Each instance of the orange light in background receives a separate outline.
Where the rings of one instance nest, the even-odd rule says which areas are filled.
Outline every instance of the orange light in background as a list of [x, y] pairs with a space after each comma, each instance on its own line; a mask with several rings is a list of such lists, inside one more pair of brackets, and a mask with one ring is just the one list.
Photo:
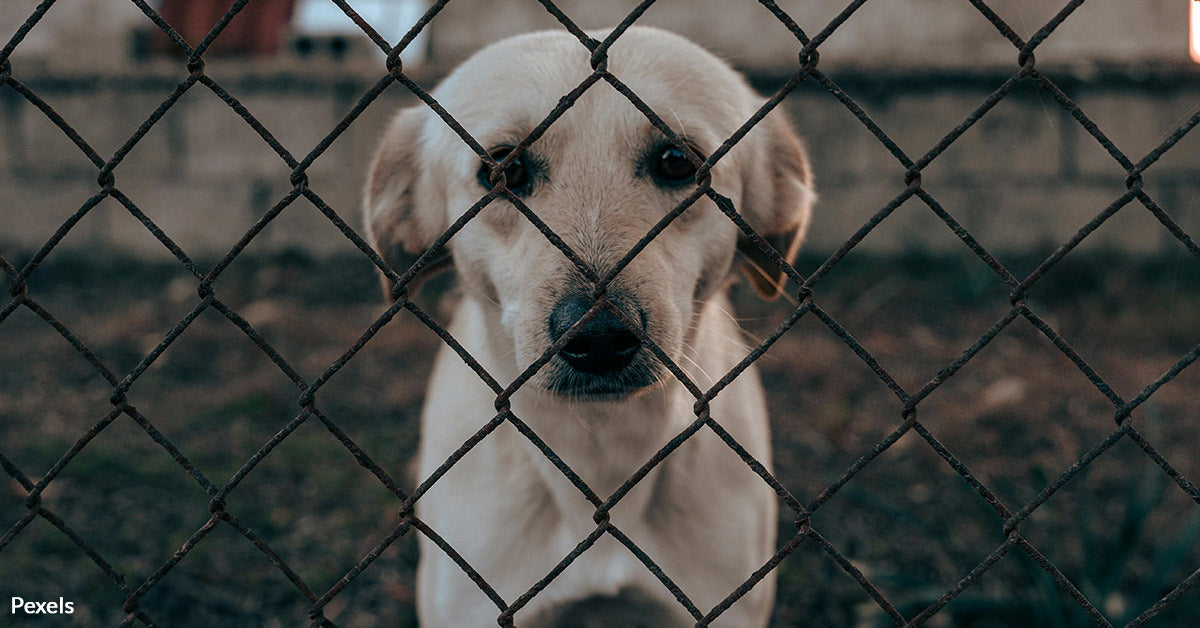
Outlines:
[[1190, 53], [1193, 61], [1200, 63], [1200, 0], [1190, 0], [1191, 7], [1190, 16]]

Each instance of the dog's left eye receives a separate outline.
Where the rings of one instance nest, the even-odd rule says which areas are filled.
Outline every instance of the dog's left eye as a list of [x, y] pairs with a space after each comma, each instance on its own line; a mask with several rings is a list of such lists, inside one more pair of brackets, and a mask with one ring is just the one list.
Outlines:
[[[517, 195], [525, 195], [529, 192], [531, 184], [531, 177], [524, 153], [515, 159], [504, 172], [507, 188]], [[477, 176], [480, 183], [485, 189], [490, 189], [494, 186], [490, 179], [491, 173], [491, 168], [489, 164], [483, 163], [478, 171]], [[502, 160], [512, 151], [512, 147], [506, 146], [500, 146], [489, 151], [489, 155], [498, 162]]]
[[659, 182], [674, 185], [684, 184], [694, 180], [696, 168], [681, 149], [673, 145], [666, 145], [657, 156], [652, 166], [653, 175]]

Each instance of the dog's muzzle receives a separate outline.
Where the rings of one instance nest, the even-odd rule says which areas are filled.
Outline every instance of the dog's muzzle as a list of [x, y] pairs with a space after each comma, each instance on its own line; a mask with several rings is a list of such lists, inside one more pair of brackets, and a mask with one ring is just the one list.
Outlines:
[[[553, 370], [549, 388], [557, 393], [590, 395], [627, 393], [655, 382], [652, 368], [638, 335], [631, 331], [608, 309], [601, 309], [591, 319], [584, 323], [559, 351], [558, 356], [564, 364]], [[557, 342], [592, 308], [594, 301], [585, 295], [568, 295], [560, 300], [553, 309], [548, 322], [551, 341]], [[645, 313], [638, 307], [635, 318], [645, 325]]]
[[[579, 371], [595, 375], [606, 375], [617, 371], [628, 365], [640, 349], [640, 340], [635, 334], [627, 329], [613, 313], [603, 308], [577, 332], [558, 353], [570, 366]], [[593, 305], [587, 298], [580, 296], [571, 296], [561, 300], [553, 310], [549, 322], [552, 341], [557, 342], [568, 329], [583, 317]]]

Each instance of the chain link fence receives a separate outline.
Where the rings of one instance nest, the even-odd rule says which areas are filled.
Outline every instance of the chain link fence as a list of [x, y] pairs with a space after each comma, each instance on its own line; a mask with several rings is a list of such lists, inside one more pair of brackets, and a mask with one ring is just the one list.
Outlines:
[[[858, 585], [882, 616], [897, 626], [943, 625], [946, 607], [978, 585], [1009, 553], [1027, 556], [1096, 626], [1111, 626], [1112, 609], [1079, 587], [1021, 528], [1056, 495], [1120, 442], [1130, 442], [1189, 500], [1200, 505], [1200, 491], [1139, 426], [1139, 413], [1160, 389], [1182, 376], [1200, 357], [1198, 344], [1131, 397], [1122, 396], [1026, 297], [1086, 239], [1117, 213], [1143, 209], [1189, 252], [1188, 264], [1200, 261], [1200, 246], [1143, 186], [1143, 175], [1200, 123], [1199, 108], [1147, 155], [1125, 155], [1036, 62], [1036, 49], [1084, 3], [1073, 0], [1030, 38], [1022, 38], [983, 0], [966, 0], [1011, 43], [1016, 64], [1011, 76], [924, 155], [908, 155], [820, 65], [820, 47], [867, 2], [856, 0], [816, 33], [805, 30], [772, 0], [759, 2], [795, 35], [795, 72], [744, 125], [702, 162], [695, 189], [603, 277], [595, 276], [519, 197], [506, 189], [502, 178], [410, 268], [390, 268], [342, 214], [349, 209], [331, 207], [309, 183], [307, 171], [386, 89], [399, 85], [421, 99], [487, 162], [503, 171], [586, 91], [601, 82], [611, 85], [672, 141], [683, 145], [670, 124], [605, 68], [608, 48], [655, 3], [645, 0], [602, 41], [591, 38], [549, 0], [540, 2], [590, 52], [593, 72], [498, 164], [405, 69], [399, 55], [451, 0], [437, 1], [397, 44], [388, 43], [343, 0], [333, 0], [387, 56], [386, 71], [314, 148], [301, 155], [284, 146], [238, 99], [206, 72], [204, 54], [250, 0], [238, 0], [200, 42], [187, 42], [144, 0], [131, 0], [186, 56], [187, 76], [112, 156], [102, 155], [23, 80], [9, 57], [55, 2], [46, 0], [32, 13], [0, 53], [0, 82], [42, 112], [96, 168], [96, 192], [20, 267], [0, 250], [0, 262], [11, 298], [0, 311], [0, 329], [19, 309], [31, 312], [70, 344], [107, 386], [111, 408], [42, 474], [21, 466], [0, 449], [0, 466], [18, 485], [26, 512], [0, 536], [0, 562], [36, 520], [47, 522], [103, 572], [121, 595], [122, 626], [173, 624], [142, 602], [219, 531], [233, 531], [254, 546], [308, 603], [307, 618], [287, 617], [283, 625], [335, 626], [330, 609], [340, 605], [346, 590], [399, 540], [422, 534], [453, 558], [495, 604], [498, 625], [514, 626], [514, 616], [579, 556], [605, 535], [620, 541], [660, 579], [699, 625], [708, 625], [802, 547], [815, 548]], [[695, 398], [696, 420], [610, 495], [597, 494], [509, 408], [508, 399], [572, 338], [569, 332], [512, 383], [494, 380], [439, 322], [439, 315], [409, 297], [408, 285], [459, 229], [491, 203], [509, 201], [594, 282], [597, 294], [657, 235], [700, 198], [709, 197], [746, 236], [757, 242], [787, 275], [794, 306], [737, 367], [703, 390], [644, 335], [639, 339]], [[1124, 171], [1124, 191], [1028, 274], [1018, 274], [990, 253], [922, 183], [922, 173], [1018, 86], [1033, 85], [1066, 112]], [[802, 274], [767, 245], [704, 175], [757, 123], [803, 84], [816, 84], [848, 109], [905, 170], [896, 195], [811, 273]], [[991, 272], [991, 281], [1009, 292], [1009, 309], [973, 343], [920, 387], [907, 387], [820, 302], [823, 283], [858, 244], [902, 206], [915, 199], [932, 211]], [[1108, 401], [1113, 422], [1106, 435], [1045, 484], [1034, 499], [1006, 504], [921, 418], [927, 400], [1012, 325], [1027, 321]], [[813, 497], [800, 494], [747, 453], [708, 411], [708, 403], [754, 362], [770, 352], [801, 320], [817, 321], [857, 357], [894, 398], [894, 428]], [[794, 523], [774, 556], [714, 608], [698, 608], [608, 516], [609, 510], [660, 462], [701, 429], [716, 433], [780, 498]], [[595, 508], [595, 531], [520, 598], [504, 599], [448, 543], [414, 514], [414, 505], [460, 457], [505, 422], [523, 432]], [[813, 517], [911, 432], [988, 505], [1004, 538], [952, 586], [918, 609], [898, 602]], [[121, 162], [187, 92], [207, 88], [237, 114], [290, 169], [289, 188], [215, 265], [207, 267], [197, 261], [120, 189]], [[411, 491], [361, 447], [321, 403], [323, 389], [396, 318], [416, 319], [456, 352], [496, 394], [497, 414], [435, 473]], [[307, 377], [250, 321], [252, 317], [218, 296], [228, 269], [240, 259], [253, 240], [303, 198], [313, 205], [391, 282], [396, 301], [315, 377]], [[99, 204], [112, 199], [138, 220], [186, 272], [197, 295], [189, 311], [126, 373], [115, 371], [27, 283], [71, 231]], [[149, 371], [199, 318], [214, 313], [228, 320], [290, 381], [297, 396], [295, 415], [222, 483], [206, 473], [134, 403]], [[329, 588], [318, 588], [302, 575], [296, 558], [287, 559], [227, 504], [248, 478], [303, 426], [316, 424], [332, 436], [399, 503], [399, 518], [390, 531]], [[135, 577], [119, 557], [98, 550], [91, 531], [63, 517], [42, 498], [100, 434], [121, 421], [131, 421], [175, 461], [179, 469], [208, 496], [208, 518], [190, 532], [172, 556]], [[1200, 582], [1200, 569], [1172, 585], [1153, 605], [1137, 611], [1127, 626], [1155, 625]], [[603, 295], [588, 315], [609, 307]]]

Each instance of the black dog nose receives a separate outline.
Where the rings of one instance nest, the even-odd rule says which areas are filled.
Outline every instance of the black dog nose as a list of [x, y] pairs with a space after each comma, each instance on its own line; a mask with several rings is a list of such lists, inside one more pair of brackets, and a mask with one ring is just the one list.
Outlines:
[[[576, 370], [591, 374], [602, 375], [617, 371], [629, 364], [640, 348], [640, 339], [631, 332], [608, 309], [602, 309], [567, 342], [558, 355]], [[592, 307], [593, 301], [585, 296], [568, 296], [559, 301], [550, 315], [549, 328], [551, 339], [555, 342]]]

